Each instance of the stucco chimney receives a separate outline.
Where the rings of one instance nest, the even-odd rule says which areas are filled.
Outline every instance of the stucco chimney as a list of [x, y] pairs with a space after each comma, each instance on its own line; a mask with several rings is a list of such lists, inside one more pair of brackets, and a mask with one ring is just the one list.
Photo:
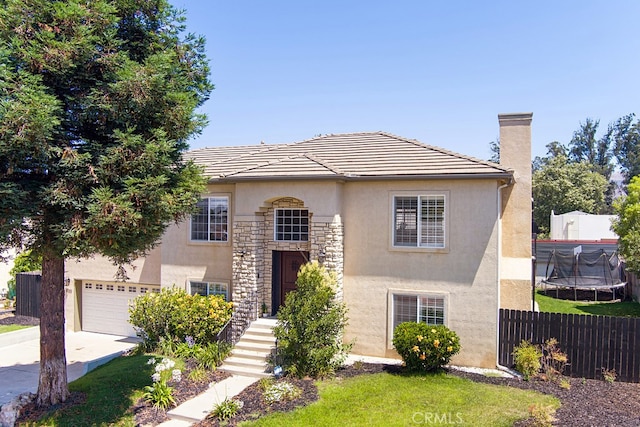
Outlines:
[[500, 130], [500, 164], [514, 171], [515, 183], [502, 190], [501, 251], [501, 307], [525, 310], [531, 310], [531, 237], [532, 215], [531, 209], [532, 185], [531, 158], [531, 131], [532, 113], [510, 113], [498, 115]]

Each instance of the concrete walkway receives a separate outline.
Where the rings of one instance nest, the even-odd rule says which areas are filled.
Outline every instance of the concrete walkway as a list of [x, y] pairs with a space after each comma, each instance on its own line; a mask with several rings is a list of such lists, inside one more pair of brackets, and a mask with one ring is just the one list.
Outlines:
[[[26, 392], [36, 393], [38, 384], [40, 351], [39, 334], [39, 327], [36, 327], [0, 334], [0, 406], [10, 401], [13, 397]], [[66, 332], [66, 338], [67, 376], [69, 381], [73, 381], [99, 366], [133, 348], [139, 340], [135, 338], [85, 332]]]
[[259, 378], [234, 375], [216, 383], [212, 384], [208, 390], [176, 407], [167, 414], [172, 420], [160, 424], [159, 427], [184, 427], [189, 426], [202, 420], [213, 410], [214, 406], [228, 398], [232, 398], [239, 394], [246, 388], [259, 380]]

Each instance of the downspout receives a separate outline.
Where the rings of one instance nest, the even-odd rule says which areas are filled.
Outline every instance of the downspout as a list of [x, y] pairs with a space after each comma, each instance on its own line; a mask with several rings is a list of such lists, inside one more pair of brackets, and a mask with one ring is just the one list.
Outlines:
[[502, 252], [502, 190], [513, 184], [513, 178], [497, 188], [497, 194], [498, 232], [497, 266], [497, 299], [496, 322], [496, 366], [500, 368], [499, 357], [500, 321], [501, 291], [501, 274]]

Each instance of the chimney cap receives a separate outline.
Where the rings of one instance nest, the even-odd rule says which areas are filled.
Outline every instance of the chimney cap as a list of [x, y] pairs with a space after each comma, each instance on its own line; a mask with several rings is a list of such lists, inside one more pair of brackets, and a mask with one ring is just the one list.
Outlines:
[[526, 113], [506, 113], [498, 114], [499, 123], [501, 126], [518, 125], [530, 125], [532, 120], [533, 112], [528, 112]]

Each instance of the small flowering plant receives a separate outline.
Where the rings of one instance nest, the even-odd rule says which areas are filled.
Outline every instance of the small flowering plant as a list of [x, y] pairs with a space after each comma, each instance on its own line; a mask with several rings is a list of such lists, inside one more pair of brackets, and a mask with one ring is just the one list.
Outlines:
[[151, 377], [153, 384], [145, 387], [144, 398], [154, 406], [159, 409], [166, 409], [175, 403], [172, 392], [173, 388], [168, 385], [169, 380], [176, 383], [181, 381], [181, 373], [180, 369], [175, 369], [175, 362], [168, 358], [164, 358], [159, 361], [153, 356], [146, 363], [150, 365], [155, 365], [154, 372]]
[[271, 404], [282, 401], [294, 400], [301, 395], [302, 391], [300, 388], [290, 383], [285, 381], [280, 381], [272, 384], [266, 387], [266, 389], [263, 393], [263, 398], [267, 404], [271, 405]]
[[409, 370], [426, 371], [436, 370], [449, 363], [451, 357], [460, 351], [460, 340], [456, 333], [443, 325], [428, 325], [424, 323], [409, 322], [405, 322], [398, 325], [394, 331], [393, 344], [395, 348], [403, 359], [405, 365]]

